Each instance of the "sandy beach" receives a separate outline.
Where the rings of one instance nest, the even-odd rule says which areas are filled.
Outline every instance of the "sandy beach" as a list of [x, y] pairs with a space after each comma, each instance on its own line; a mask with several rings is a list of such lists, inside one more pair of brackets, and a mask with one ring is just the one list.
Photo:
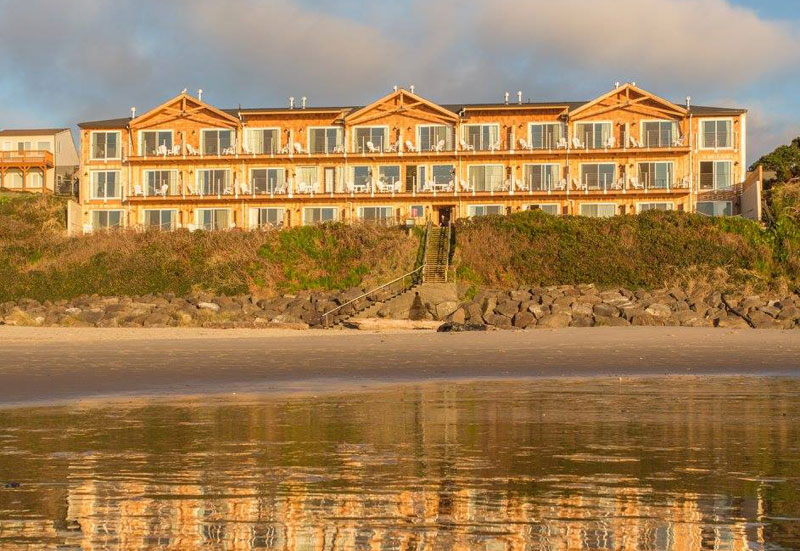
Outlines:
[[244, 391], [325, 391], [351, 386], [441, 379], [732, 374], [759, 374], [800, 375], [800, 333], [789, 331], [763, 331], [686, 328], [599, 328], [446, 334], [404, 331], [385, 332], [337, 331], [166, 329], [109, 329], [0, 327], [0, 406], [116, 396], [194, 395]]

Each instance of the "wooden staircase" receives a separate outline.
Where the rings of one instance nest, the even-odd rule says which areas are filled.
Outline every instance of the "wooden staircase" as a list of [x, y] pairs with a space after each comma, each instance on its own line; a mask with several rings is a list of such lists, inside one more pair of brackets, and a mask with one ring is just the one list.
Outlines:
[[448, 279], [450, 247], [451, 233], [451, 226], [439, 227], [429, 225], [427, 231], [423, 275], [423, 282], [428, 283], [446, 283]]

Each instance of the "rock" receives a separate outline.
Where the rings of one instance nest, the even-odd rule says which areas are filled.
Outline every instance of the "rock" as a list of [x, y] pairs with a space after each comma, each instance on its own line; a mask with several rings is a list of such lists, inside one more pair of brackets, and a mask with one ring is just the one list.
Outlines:
[[211, 311], [216, 312], [220, 311], [220, 307], [218, 304], [211, 302], [200, 302], [197, 304], [197, 308], [203, 310], [207, 310]]
[[480, 304], [474, 302], [467, 305], [467, 309], [468, 319], [471, 323], [483, 323], [483, 310]]
[[553, 302], [553, 305], [561, 306], [567, 308], [571, 307], [572, 303], [575, 302], [574, 297], [570, 296], [564, 296], [556, 298]]
[[589, 304], [581, 303], [576, 302], [571, 305], [571, 309], [573, 316], [580, 316], [591, 317], [593, 314], [593, 306]]
[[753, 312], [748, 316], [756, 329], [769, 329], [782, 328], [782, 324], [767, 313], [758, 310]]
[[548, 314], [549, 310], [547, 308], [535, 303], [528, 306], [528, 311], [534, 315], [537, 320]]
[[733, 328], [750, 329], [749, 324], [745, 320], [740, 317], [736, 316], [732, 316], [725, 318], [716, 318], [714, 325], [718, 327], [725, 328]]
[[617, 316], [599, 316], [595, 315], [594, 320], [595, 326], [609, 326], [613, 327], [618, 326], [629, 326], [630, 324], [625, 318]]
[[759, 307], [765, 304], [759, 296], [754, 295], [750, 296], [744, 297], [739, 306], [743, 310], [747, 310]]
[[619, 309], [612, 304], [605, 302], [601, 302], [593, 306], [593, 313], [595, 316], [614, 317], [619, 317]]
[[638, 326], [661, 326], [665, 325], [665, 318], [661, 317], [657, 317], [645, 312], [645, 313], [633, 315], [630, 321], [631, 325]]
[[104, 316], [104, 311], [100, 310], [92, 309], [94, 310], [87, 310], [83, 311], [76, 316], [77, 319], [87, 324], [93, 325], [100, 321]]
[[696, 320], [700, 320], [703, 318], [698, 313], [691, 310], [681, 310], [673, 313], [669, 319], [672, 323], [669, 324], [674, 325], [686, 325]]
[[793, 305], [788, 305], [783, 308], [777, 316], [776, 316], [778, 320], [784, 321], [788, 320], [791, 321], [795, 321], [800, 319], [800, 308]]
[[503, 329], [508, 329], [512, 327], [512, 323], [510, 318], [501, 314], [489, 314], [484, 317], [485, 321], [488, 325], [492, 325], [498, 328]]
[[76, 315], [81, 313], [81, 309], [76, 307], [70, 307], [65, 309], [65, 314], [70, 315]]
[[497, 305], [497, 298], [493, 295], [486, 298], [482, 306], [482, 315], [484, 318], [488, 315], [494, 313], [495, 309]]
[[499, 304], [495, 307], [494, 312], [510, 318], [514, 316], [520, 309], [520, 303], [512, 300], [506, 301]]
[[679, 302], [684, 301], [687, 299], [687, 294], [682, 290], [678, 288], [674, 288], [669, 291], [669, 295], [674, 299]]
[[164, 327], [170, 325], [170, 316], [165, 313], [158, 312], [154, 312], [146, 316], [142, 322], [143, 327]]
[[645, 313], [656, 318], [668, 318], [672, 315], [672, 311], [670, 307], [664, 304], [660, 303], [652, 303], [645, 309]]
[[575, 327], [589, 327], [593, 326], [594, 322], [592, 316], [582, 315], [576, 315], [571, 318], [570, 326]]
[[459, 307], [458, 302], [452, 301], [444, 301], [438, 303], [434, 305], [435, 317], [439, 320], [444, 320]]
[[515, 314], [513, 318], [512, 323], [515, 328], [524, 329], [528, 327], [536, 324], [536, 318], [533, 314], [528, 311], [522, 311]]
[[437, 332], [451, 332], [474, 331], [487, 331], [487, 326], [483, 324], [463, 324], [452, 321], [448, 321], [441, 325], [437, 328]]
[[458, 307], [449, 317], [449, 322], [457, 324], [462, 325], [466, 322], [467, 316], [466, 312], [463, 307]]
[[543, 328], [564, 328], [569, 326], [570, 320], [570, 316], [563, 313], [558, 313], [554, 314], [547, 314], [537, 321], [536, 327]]

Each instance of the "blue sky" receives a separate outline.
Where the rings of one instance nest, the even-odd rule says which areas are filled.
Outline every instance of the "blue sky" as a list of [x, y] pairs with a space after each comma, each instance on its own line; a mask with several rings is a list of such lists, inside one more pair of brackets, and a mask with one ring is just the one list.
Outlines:
[[615, 81], [632, 81], [657, 94], [681, 103], [690, 94], [695, 104], [737, 106], [749, 109], [749, 156], [751, 160], [800, 134], [800, 41], [798, 0], [382, 0], [113, 0], [0, 0], [0, 128], [27, 126], [71, 126], [79, 121], [126, 116], [133, 105], [142, 113], [186, 88], [204, 88], [204, 99], [220, 107], [284, 105], [288, 96], [308, 96], [310, 105], [364, 104], [386, 93], [394, 85], [415, 84], [417, 92], [438, 102], [499, 101], [504, 91], [520, 90], [531, 100], [587, 100], [609, 90]]

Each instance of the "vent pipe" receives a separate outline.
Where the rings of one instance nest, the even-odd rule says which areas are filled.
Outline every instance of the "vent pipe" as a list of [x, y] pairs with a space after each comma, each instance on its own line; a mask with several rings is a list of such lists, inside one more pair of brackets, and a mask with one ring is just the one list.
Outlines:
[[398, 86], [396, 85], [393, 86], [393, 91], [396, 92], [398, 91]]
[[302, 110], [306, 108], [307, 97], [305, 96], [304, 95], [301, 99]]
[[618, 81], [614, 83], [615, 90], [616, 89], [620, 87], [620, 82]]
[[295, 99], [293, 96], [288, 98], [289, 100], [289, 109], [294, 109], [294, 105]]
[[203, 91], [202, 89], [198, 89], [198, 100], [202, 101], [202, 97]]
[[636, 87], [636, 83], [634, 80], [632, 83], [631, 81], [631, 85], [634, 87]]
[[523, 101], [522, 100], [523, 94], [521, 90], [517, 92], [518, 105], [522, 105]]
[[410, 93], [414, 94], [415, 92], [415, 85], [413, 84], [412, 83], [409, 87]]
[[691, 96], [686, 96], [686, 107], [688, 111], [691, 107]]
[[504, 104], [508, 106], [509, 102], [510, 93], [506, 91], [504, 95]]
[[135, 107], [131, 107], [131, 119], [134, 119], [136, 116], [136, 107], [134, 106]]

